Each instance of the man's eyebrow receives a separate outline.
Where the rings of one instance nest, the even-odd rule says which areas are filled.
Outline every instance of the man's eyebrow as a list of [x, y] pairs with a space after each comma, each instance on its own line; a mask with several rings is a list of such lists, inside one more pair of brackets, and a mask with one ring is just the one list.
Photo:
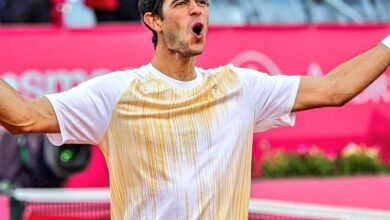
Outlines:
[[[173, 5], [177, 2], [182, 0], [173, 0], [171, 3], [171, 5]], [[183, 0], [187, 2], [189, 1], [187, 0]]]

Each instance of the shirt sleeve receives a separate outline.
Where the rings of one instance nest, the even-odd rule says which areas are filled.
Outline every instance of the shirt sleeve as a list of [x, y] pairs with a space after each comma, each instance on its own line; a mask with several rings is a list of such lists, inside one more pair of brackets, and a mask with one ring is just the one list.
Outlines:
[[60, 129], [60, 133], [56, 134], [47, 134], [50, 141], [55, 145], [70, 144], [98, 144], [103, 137], [111, 119], [112, 112], [120, 96], [128, 83], [124, 76], [124, 72], [117, 72], [97, 77], [81, 84], [68, 91], [44, 96], [51, 102], [58, 121]]
[[291, 112], [295, 102], [301, 77], [297, 76], [288, 76], [282, 75], [272, 76], [253, 70], [234, 67], [234, 69], [243, 80], [244, 85], [248, 91], [249, 94], [249, 98], [253, 104], [255, 125], [255, 132], [259, 132], [282, 126], [294, 126], [295, 122], [295, 114]]

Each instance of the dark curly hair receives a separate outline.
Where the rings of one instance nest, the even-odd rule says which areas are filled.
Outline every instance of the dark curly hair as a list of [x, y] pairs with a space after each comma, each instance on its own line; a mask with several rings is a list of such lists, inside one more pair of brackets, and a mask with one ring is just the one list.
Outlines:
[[152, 42], [155, 48], [156, 48], [158, 41], [157, 32], [152, 29], [147, 25], [143, 19], [144, 15], [148, 12], [150, 12], [153, 14], [151, 15], [157, 16], [161, 19], [163, 19], [163, 15], [162, 8], [164, 0], [139, 0], [138, 5], [138, 9], [142, 20], [148, 29], [150, 29], [153, 33]]

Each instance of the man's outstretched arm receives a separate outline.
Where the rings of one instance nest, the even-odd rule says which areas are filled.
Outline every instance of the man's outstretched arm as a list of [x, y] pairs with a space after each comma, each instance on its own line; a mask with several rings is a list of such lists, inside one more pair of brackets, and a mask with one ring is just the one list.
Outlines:
[[[296, 100], [293, 108], [293, 112], [301, 111], [316, 108], [330, 106], [342, 106], [352, 99], [378, 78], [386, 69], [390, 64], [390, 45], [386, 46], [382, 43], [375, 47], [338, 66], [325, 76], [321, 77], [310, 77], [308, 76], [302, 77]], [[386, 39], [390, 39], [390, 36]]]
[[15, 90], [2, 80], [0, 80], [0, 125], [7, 129], [7, 130], [13, 134], [28, 133], [57, 133], [60, 131], [57, 119], [53, 109], [48, 99], [42, 98], [32, 101], [27, 100], [20, 96]]

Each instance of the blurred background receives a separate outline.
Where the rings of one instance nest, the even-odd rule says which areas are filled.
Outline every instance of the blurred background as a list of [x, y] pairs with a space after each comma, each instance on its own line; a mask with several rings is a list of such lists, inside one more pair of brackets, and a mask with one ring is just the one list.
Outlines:
[[[390, 191], [387, 187], [390, 181], [390, 72], [386, 71], [376, 82], [343, 108], [328, 108], [298, 113], [296, 126], [292, 128], [281, 128], [254, 135], [252, 169], [252, 187], [249, 219], [390, 219]], [[117, 70], [141, 66], [151, 61], [154, 51], [151, 41], [151, 34], [141, 23], [136, 0], [0, 0], [0, 76], [25, 97], [31, 99], [50, 93], [65, 91], [93, 77]], [[237, 66], [255, 69], [272, 75], [281, 74], [322, 76], [342, 62], [374, 46], [390, 33], [390, 0], [210, 0], [210, 29], [205, 53], [198, 58], [198, 65], [207, 68], [231, 63]], [[97, 146], [74, 145], [52, 146], [43, 134], [13, 136], [0, 128], [0, 193], [0, 219], [108, 219], [109, 210], [108, 173], [104, 158]], [[315, 213], [327, 213], [319, 216]]]

